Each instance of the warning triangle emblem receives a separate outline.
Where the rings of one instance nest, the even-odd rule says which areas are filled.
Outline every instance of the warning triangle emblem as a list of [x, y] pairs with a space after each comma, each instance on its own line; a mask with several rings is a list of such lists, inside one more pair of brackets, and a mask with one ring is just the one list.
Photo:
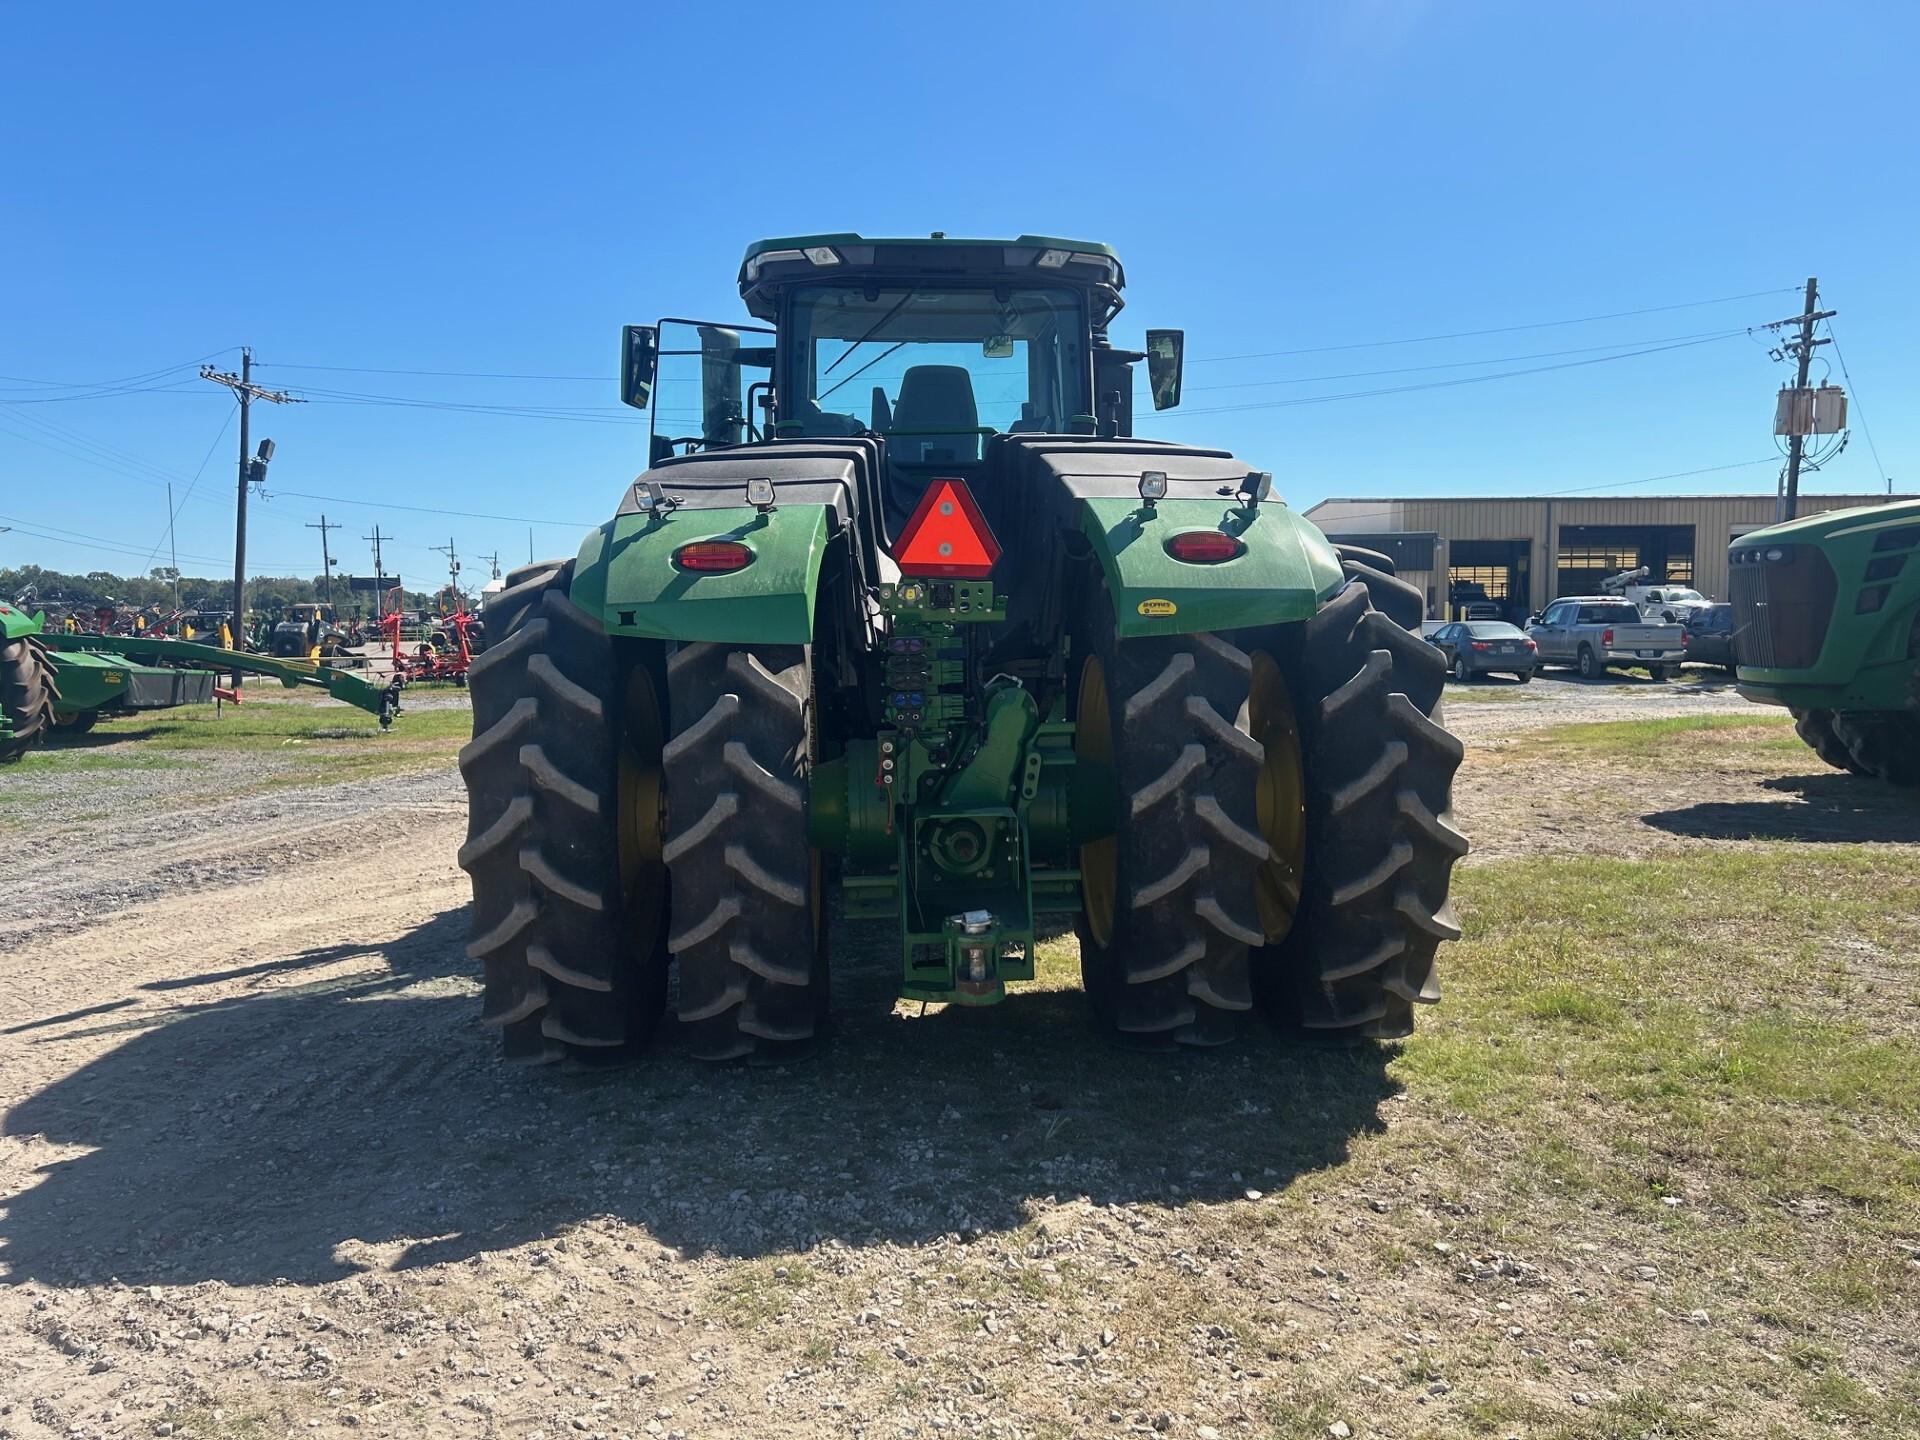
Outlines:
[[1001, 550], [968, 486], [958, 478], [936, 478], [929, 483], [893, 547], [893, 555], [903, 574], [966, 579], [988, 579]]

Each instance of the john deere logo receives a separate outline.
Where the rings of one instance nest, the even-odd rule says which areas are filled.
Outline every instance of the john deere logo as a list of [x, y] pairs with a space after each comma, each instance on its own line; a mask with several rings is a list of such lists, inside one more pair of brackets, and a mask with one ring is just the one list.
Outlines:
[[1140, 615], [1155, 617], [1173, 616], [1178, 612], [1175, 602], [1162, 598], [1149, 598], [1140, 602], [1137, 608]]

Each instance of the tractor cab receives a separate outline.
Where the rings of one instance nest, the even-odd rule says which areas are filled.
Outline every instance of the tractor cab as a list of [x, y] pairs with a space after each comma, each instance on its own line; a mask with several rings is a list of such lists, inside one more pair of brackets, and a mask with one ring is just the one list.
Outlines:
[[1147, 360], [1155, 409], [1179, 403], [1183, 335], [1178, 330], [1149, 330], [1144, 352], [1111, 346], [1106, 328], [1122, 307], [1123, 268], [1104, 245], [1027, 236], [1015, 240], [879, 239], [839, 234], [761, 241], [749, 247], [739, 277], [742, 297], [759, 326], [664, 320], [656, 327], [628, 327], [622, 399], [652, 411], [652, 461], [754, 443], [862, 439], [879, 442], [885, 531], [896, 535], [934, 477], [958, 478], [989, 498], [999, 479], [994, 438], [1024, 435], [1128, 436], [1133, 432], [1132, 365]]

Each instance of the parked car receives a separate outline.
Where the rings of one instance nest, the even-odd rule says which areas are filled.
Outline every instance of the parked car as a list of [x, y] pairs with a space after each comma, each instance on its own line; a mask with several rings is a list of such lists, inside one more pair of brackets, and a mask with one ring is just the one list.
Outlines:
[[1586, 679], [1600, 679], [1611, 665], [1643, 665], [1655, 681], [1664, 681], [1683, 660], [1685, 651], [1682, 626], [1642, 620], [1639, 608], [1625, 599], [1604, 596], [1563, 598], [1552, 602], [1542, 614], [1530, 620], [1526, 633], [1538, 646], [1537, 666], [1572, 665]]
[[1736, 674], [1735, 627], [1731, 603], [1715, 603], [1698, 610], [1683, 625], [1684, 657], [1686, 661], [1720, 667], [1730, 675]]
[[1531, 680], [1536, 663], [1537, 647], [1520, 629], [1504, 621], [1471, 620], [1443, 625], [1427, 638], [1442, 652], [1455, 679], [1464, 683], [1480, 675], [1495, 673], [1511, 673], [1523, 684]]

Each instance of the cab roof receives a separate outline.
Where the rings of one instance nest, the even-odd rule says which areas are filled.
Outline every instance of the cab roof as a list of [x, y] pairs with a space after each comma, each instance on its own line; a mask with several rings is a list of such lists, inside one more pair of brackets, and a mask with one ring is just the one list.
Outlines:
[[1107, 290], [1112, 310], [1118, 310], [1125, 275], [1116, 251], [1102, 243], [1028, 234], [1011, 239], [950, 238], [941, 231], [925, 237], [865, 237], [851, 231], [762, 239], [747, 246], [739, 274], [740, 291], [755, 313], [761, 313], [754, 291], [800, 280], [831, 279], [836, 273], [873, 271], [909, 275], [985, 276], [1030, 271], [1036, 280], [1063, 281]]

